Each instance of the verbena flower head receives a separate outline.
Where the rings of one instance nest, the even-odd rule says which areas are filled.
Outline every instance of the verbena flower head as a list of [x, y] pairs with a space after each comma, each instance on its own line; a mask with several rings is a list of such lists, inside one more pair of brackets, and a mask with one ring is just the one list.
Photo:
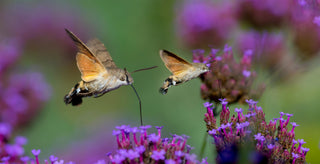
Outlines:
[[14, 74], [10, 76], [8, 80], [6, 79], [2, 79], [2, 84], [1, 88], [2, 92], [0, 94], [1, 97], [0, 102], [0, 118], [1, 120], [10, 124], [15, 127], [18, 126], [25, 125], [30, 122], [43, 106], [45, 102], [49, 100], [50, 94], [50, 88], [46, 81], [41, 73], [35, 72], [31, 72], [27, 73], [19, 74]]
[[291, 9], [291, 0], [280, 0], [282, 1], [274, 0], [262, 0], [264, 1], [256, 0], [239, 0], [235, 2], [237, 3], [236, 7], [237, 15], [238, 15], [240, 20], [254, 28], [258, 29], [273, 28], [277, 27], [276, 28], [280, 27], [290, 19]]
[[193, 57], [194, 61], [197, 61], [210, 64], [210, 71], [200, 76], [202, 81], [201, 90], [202, 99], [211, 101], [220, 102], [219, 99], [223, 97], [227, 100], [229, 104], [238, 102], [243, 103], [250, 97], [259, 98], [264, 90], [264, 85], [262, 84], [255, 88], [253, 87], [253, 83], [256, 77], [257, 76], [255, 72], [251, 70], [252, 64], [252, 60], [253, 52], [249, 50], [245, 52], [240, 62], [236, 61], [233, 56], [232, 48], [226, 45], [221, 55], [217, 56], [218, 51], [214, 49], [206, 56], [204, 55], [204, 51], [194, 51]]
[[212, 44], [216, 46], [221, 46], [228, 38], [231, 32], [235, 25], [235, 18], [233, 12], [233, 7], [230, 3], [224, 2], [217, 5], [209, 1], [203, 0], [197, 0], [195, 1], [187, 1], [183, 3], [178, 11], [176, 20], [177, 24], [176, 30], [183, 43], [188, 47], [193, 48], [206, 47]]
[[17, 61], [21, 54], [22, 48], [20, 42], [15, 39], [9, 39], [5, 40], [1, 40], [0, 43], [0, 52], [1, 56], [0, 63], [0, 73], [1, 79], [3, 75], [7, 70], [7, 68], [11, 66]]
[[239, 37], [237, 38], [236, 43], [238, 48], [241, 52], [245, 52], [248, 50], [252, 50], [252, 54], [253, 64], [260, 66], [263, 66], [271, 71], [272, 71], [278, 66], [282, 63], [282, 61], [287, 53], [287, 48], [285, 44], [285, 38], [283, 34], [282, 33], [278, 33], [260, 32], [252, 30], [253, 31], [245, 32], [241, 33]]
[[319, 43], [320, 45], [320, 27], [319, 29], [320, 2], [318, 2], [310, 0], [305, 0], [303, 5], [302, 5], [297, 2], [295, 4], [295, 9], [292, 13], [291, 27], [293, 28], [293, 36], [294, 46], [297, 50], [298, 52], [297, 54], [304, 60], [314, 58], [320, 50]]
[[[161, 133], [161, 127], [157, 127], [157, 133], [148, 133], [147, 130], [152, 126], [143, 126], [139, 128], [135, 127], [131, 127], [126, 125], [124, 125], [117, 128], [113, 133], [116, 137], [118, 149], [114, 154], [109, 154], [109, 157], [112, 164], [127, 164], [131, 163], [135, 164], [144, 163], [164, 163], [168, 164], [173, 163], [187, 163], [192, 164], [201, 163], [196, 159], [195, 155], [190, 153], [190, 146], [186, 145], [187, 140], [188, 136], [182, 136], [174, 135], [170, 138], [162, 138]], [[206, 160], [205, 159], [202, 163], [205, 164]]]
[[[294, 130], [298, 125], [292, 121], [291, 128], [289, 123], [292, 114], [286, 114], [280, 111], [280, 118], [269, 121], [269, 122], [265, 120], [265, 115], [260, 107], [257, 106], [257, 102], [248, 99], [249, 108], [245, 114], [237, 108], [236, 112], [231, 117], [229, 107], [223, 106], [220, 116], [220, 126], [217, 124], [216, 119], [211, 108], [206, 107], [207, 111], [205, 114], [205, 120], [208, 133], [213, 138], [218, 154], [216, 159], [218, 163], [236, 163], [240, 156], [239, 152], [245, 149], [252, 147], [255, 153], [246, 155], [248, 159], [251, 160], [253, 155], [259, 160], [254, 163], [264, 162], [271, 163], [292, 163], [293, 160], [297, 163], [305, 163], [305, 157], [309, 149], [302, 147], [306, 142], [302, 139], [295, 140], [295, 134]], [[244, 115], [250, 115], [248, 117]]]
[[13, 163], [21, 163], [23, 162], [19, 159], [24, 155], [24, 150], [23, 146], [27, 143], [27, 139], [21, 136], [18, 136], [11, 141], [12, 140], [11, 133], [12, 128], [9, 124], [1, 122], [0, 125], [0, 163], [2, 162], [6, 164]]

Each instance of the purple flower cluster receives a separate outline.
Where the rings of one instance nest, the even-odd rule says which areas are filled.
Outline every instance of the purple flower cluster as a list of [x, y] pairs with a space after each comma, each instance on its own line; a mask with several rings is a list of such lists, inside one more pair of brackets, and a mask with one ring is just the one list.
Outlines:
[[12, 132], [12, 128], [9, 124], [1, 122], [0, 123], [0, 162], [7, 164], [12, 163], [22, 163], [22, 161], [20, 159], [24, 153], [24, 149], [23, 146], [27, 143], [27, 139], [25, 137], [19, 136], [15, 137], [14, 141], [11, 145], [9, 142], [9, 141], [11, 138]]
[[262, 1], [256, 0], [238, 0], [236, 5], [236, 10], [238, 18], [240, 21], [250, 25], [258, 29], [263, 29], [275, 27], [279, 27], [283, 25], [287, 22], [290, 17], [291, 13], [292, 0], [283, 0], [279, 1], [275, 0], [266, 0]]
[[319, 27], [320, 23], [319, 19], [320, 13], [320, 2], [313, 1], [309, 0], [299, 0], [299, 4], [295, 5], [295, 12], [293, 12], [292, 20], [291, 21], [291, 25], [293, 33], [293, 38], [294, 46], [298, 52], [297, 54], [303, 59], [309, 59], [317, 55], [318, 54], [316, 53], [320, 51], [319, 43], [320, 45], [320, 29]]
[[208, 56], [204, 56], [205, 50], [195, 50], [193, 56], [193, 62], [201, 62], [210, 64], [210, 71], [200, 76], [202, 81], [201, 90], [201, 94], [203, 99], [218, 103], [220, 98], [222, 97], [226, 98], [229, 103], [234, 103], [238, 102], [243, 103], [250, 97], [259, 98], [264, 90], [264, 85], [260, 84], [256, 89], [252, 87], [254, 81], [256, 77], [256, 73], [253, 71], [251, 71], [252, 61], [252, 57], [253, 53], [252, 50], [246, 50], [242, 58], [239, 63], [234, 59], [233, 55], [232, 48], [226, 45], [220, 57], [215, 54], [219, 51], [213, 48]]
[[[211, 3], [204, 0], [196, 1], [192, 0], [190, 1], [186, 0], [181, 6], [182, 9], [178, 12], [176, 21], [177, 27], [177, 32], [183, 44], [190, 48], [196, 49], [199, 48], [205, 48], [209, 45], [216, 48], [227, 42], [234, 40], [240, 43], [240, 50], [246, 47], [253, 50], [255, 55], [254, 62], [258, 61], [259, 66], [262, 62], [266, 69], [272, 70], [275, 66], [280, 64], [285, 65], [290, 68], [280, 73], [292, 75], [291, 74], [297, 72], [295, 66], [304, 64], [303, 62], [316, 56], [320, 50], [320, 1], [312, 0], [253, 0], [237, 0], [230, 5], [230, 2]], [[240, 39], [233, 38], [231, 34], [240, 34]], [[290, 52], [294, 54], [293, 56], [288, 55]], [[293, 63], [298, 60], [300, 63]]]
[[[245, 100], [249, 105], [248, 111], [245, 114], [242, 109], [235, 108], [235, 113], [230, 118], [230, 110], [225, 99], [222, 99], [222, 109], [220, 117], [220, 126], [217, 125], [215, 116], [213, 114], [213, 108], [211, 103], [205, 103], [204, 105], [207, 109], [204, 120], [206, 123], [208, 134], [213, 137], [218, 155], [216, 159], [218, 163], [223, 163], [230, 160], [232, 164], [237, 161], [239, 156], [239, 151], [243, 150], [251, 146], [255, 151], [256, 160], [259, 162], [276, 163], [305, 163], [305, 157], [309, 149], [301, 146], [306, 142], [302, 139], [295, 140], [295, 134], [294, 130], [298, 125], [294, 122], [290, 122], [291, 114], [280, 112], [280, 117], [272, 119], [268, 123], [265, 119], [265, 115], [263, 112], [261, 107], [257, 106], [257, 101], [249, 100]], [[289, 128], [289, 121], [293, 128]], [[225, 158], [229, 156], [229, 158]]]
[[[161, 138], [161, 131], [162, 127], [157, 127], [157, 133], [148, 134], [146, 130], [152, 127], [148, 125], [146, 126], [141, 126], [140, 128], [127, 126], [128, 125], [123, 125], [116, 128], [118, 129], [113, 131], [113, 133], [116, 137], [118, 148], [115, 154], [109, 154], [109, 157], [112, 164], [136, 164], [141, 163], [172, 164], [181, 163], [192, 164], [201, 163], [196, 159], [196, 155], [190, 153], [191, 147], [186, 144], [188, 136], [183, 136], [173, 135], [172, 138]], [[206, 159], [201, 162], [203, 164], [207, 164]]]
[[272, 71], [278, 66], [282, 64], [282, 61], [288, 53], [287, 48], [285, 44], [285, 38], [283, 34], [281, 33], [271, 33], [265, 32], [261, 33], [253, 30], [252, 31], [246, 32], [241, 33], [237, 39], [236, 40], [236, 44], [238, 48], [241, 52], [245, 52], [246, 50], [251, 49], [255, 55], [253, 55], [253, 63], [259, 65], [261, 65]]
[[19, 44], [11, 41], [9, 42], [0, 43], [0, 53], [5, 57], [0, 60], [0, 74], [1, 78], [0, 83], [0, 87], [2, 92], [0, 94], [0, 121], [8, 123], [14, 127], [21, 125], [25, 125], [27, 123], [36, 115], [43, 105], [49, 98], [50, 94], [50, 88], [43, 78], [42, 74], [36, 72], [32, 72], [20, 74], [9, 72], [8, 68], [13, 66], [20, 56], [22, 50]]
[[233, 10], [231, 3], [224, 3], [218, 6], [209, 1], [201, 0], [199, 1], [189, 1], [182, 5], [180, 9], [177, 13], [177, 32], [180, 37], [182, 42], [189, 47], [192, 48], [206, 47], [210, 44], [217, 46], [223, 45], [230, 35], [232, 30], [235, 26], [235, 18], [232, 12]]
[[3, 75], [8, 69], [11, 66], [18, 60], [21, 54], [22, 50], [21, 43], [20, 43], [16, 40], [12, 38], [13, 39], [4, 40], [0, 42], [0, 51], [1, 55], [0, 64], [0, 76], [4, 76]]

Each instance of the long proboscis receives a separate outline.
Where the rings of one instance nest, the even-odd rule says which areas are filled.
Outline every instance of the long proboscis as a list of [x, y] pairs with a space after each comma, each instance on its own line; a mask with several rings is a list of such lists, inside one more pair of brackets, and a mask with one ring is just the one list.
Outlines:
[[149, 67], [136, 70], [130, 73], [135, 73], [136, 72], [148, 70], [153, 69], [159, 67], [157, 66], [151, 66], [153, 67]]
[[142, 109], [141, 100], [134, 86], [132, 85], [134, 84], [130, 84], [130, 85], [133, 89], [137, 97], [139, 102], [140, 114], [140, 120], [141, 126], [143, 126], [142, 113]]

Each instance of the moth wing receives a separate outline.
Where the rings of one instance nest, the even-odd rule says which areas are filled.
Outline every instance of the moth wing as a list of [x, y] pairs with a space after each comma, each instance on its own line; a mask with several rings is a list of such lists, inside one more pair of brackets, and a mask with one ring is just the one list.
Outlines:
[[66, 29], [65, 29], [67, 33], [74, 42], [76, 45], [78, 49], [78, 52], [76, 57], [77, 63], [77, 65], [81, 73], [81, 77], [83, 81], [88, 82], [95, 80], [99, 75], [106, 72], [106, 70], [102, 64], [97, 58], [81, 40], [77, 37], [70, 31]]
[[78, 53], [76, 57], [77, 63], [77, 65], [81, 73], [81, 79], [86, 82], [88, 82], [96, 80], [102, 74], [106, 73], [106, 69], [99, 63], [98, 63], [87, 55], [82, 53]]
[[98, 59], [104, 66], [106, 68], [117, 68], [117, 67], [112, 58], [110, 54], [107, 50], [103, 43], [97, 39], [95, 38], [88, 41], [87, 45], [89, 49]]
[[165, 65], [173, 74], [173, 75], [177, 75], [187, 70], [192, 67], [192, 64], [191, 64], [185, 60], [178, 56], [173, 53], [166, 50], [160, 50], [160, 56]]

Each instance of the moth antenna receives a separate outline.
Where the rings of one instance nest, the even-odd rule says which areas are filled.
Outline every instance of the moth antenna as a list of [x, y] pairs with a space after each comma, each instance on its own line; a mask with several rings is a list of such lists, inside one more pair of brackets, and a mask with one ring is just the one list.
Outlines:
[[153, 67], [149, 67], [136, 70], [130, 73], [133, 73], [141, 71], [153, 69], [159, 67], [157, 66], [151, 66]]
[[141, 100], [134, 86], [132, 85], [134, 84], [129, 85], [132, 87], [137, 97], [139, 102], [140, 114], [140, 122], [141, 126], [143, 126], [142, 113], [142, 109]]

